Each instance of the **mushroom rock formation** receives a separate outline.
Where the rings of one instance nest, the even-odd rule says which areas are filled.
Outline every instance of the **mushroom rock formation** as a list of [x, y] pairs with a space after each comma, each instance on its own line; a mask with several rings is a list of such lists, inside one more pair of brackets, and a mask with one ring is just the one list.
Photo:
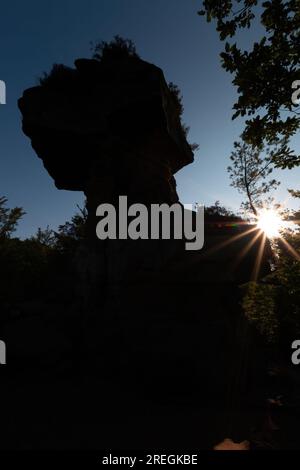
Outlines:
[[[104, 179], [108, 172], [113, 172], [113, 177], [127, 194], [138, 198], [138, 202], [174, 202], [177, 198], [172, 175], [184, 166], [193, 161], [193, 153], [185, 138], [178, 111], [165, 80], [161, 69], [138, 58], [130, 57], [122, 60], [116, 60], [105, 64], [93, 59], [79, 59], [75, 61], [75, 69], [59, 66], [45, 79], [42, 85], [26, 90], [18, 103], [23, 116], [23, 132], [30, 137], [34, 149], [53, 178], [58, 189], [76, 190], [88, 193], [91, 180], [97, 169], [96, 176]], [[143, 181], [139, 181], [139, 177], [143, 177]]]
[[[132, 245], [119, 240], [106, 244], [105, 250], [96, 237], [96, 209], [100, 203], [116, 203], [118, 195], [126, 195], [129, 203], [137, 202], [146, 204], [157, 203], [173, 203], [178, 201], [174, 176], [177, 171], [193, 161], [193, 153], [185, 138], [178, 107], [166, 83], [161, 69], [136, 57], [127, 56], [117, 60], [101, 61], [90, 59], [76, 59], [74, 69], [59, 65], [54, 66], [52, 72], [36, 87], [26, 90], [18, 103], [23, 116], [23, 131], [31, 140], [32, 146], [48, 171], [58, 189], [84, 191], [87, 198], [88, 218], [88, 244], [91, 257], [98, 256], [98, 268], [105, 258], [109, 262], [103, 277], [113, 281], [120, 278], [122, 264], [127, 273], [136, 270], [145, 254], [156, 266], [158, 253], [155, 243], [136, 243], [134, 249], [135, 253], [142, 246], [135, 263], [132, 249], [125, 256], [126, 260], [122, 263], [119, 251]], [[111, 253], [104, 256], [103, 250]], [[113, 258], [119, 259], [114, 265]]]
[[[172, 244], [167, 240], [98, 240], [96, 236], [96, 207], [102, 203], [117, 203], [118, 195], [126, 195], [129, 203], [173, 203], [178, 201], [174, 173], [193, 161], [193, 154], [181, 125], [178, 105], [166, 83], [161, 69], [138, 58], [128, 56], [118, 60], [102, 61], [83, 59], [76, 60], [74, 69], [57, 65], [39, 86], [26, 90], [18, 103], [23, 116], [23, 131], [31, 140], [34, 149], [59, 189], [83, 191], [87, 197], [88, 217], [88, 241], [79, 258], [82, 268], [89, 272], [90, 284], [87, 289], [89, 301], [87, 310], [103, 308], [105, 294], [109, 285], [118, 285], [120, 290], [111, 292], [112, 302], [106, 301], [106, 313], [117, 311], [117, 315], [106, 315], [106, 322], [111, 321], [110, 331], [114, 331], [106, 345], [114, 353], [118, 350], [124, 362], [141, 361], [137, 369], [147, 371], [147, 380], [162, 385], [162, 381], [179, 384], [178, 376], [183, 386], [195, 388], [195, 380], [199, 389], [204, 390], [206, 384], [213, 384], [207, 389], [209, 395], [224, 395], [232, 358], [237, 357], [234, 319], [238, 310], [236, 294], [238, 279], [229, 279], [227, 266], [233, 257], [227, 247], [222, 259], [213, 250], [211, 255], [184, 251], [181, 241]], [[208, 234], [208, 246], [213, 245], [213, 236]], [[127, 281], [135, 273], [135, 284]], [[152, 378], [158, 374], [161, 378], [157, 382]], [[181, 253], [178, 261], [173, 252]], [[225, 240], [217, 236], [217, 244]], [[150, 270], [156, 275], [147, 278]], [[144, 278], [138, 274], [141, 267]], [[115, 332], [119, 324], [119, 335]]]

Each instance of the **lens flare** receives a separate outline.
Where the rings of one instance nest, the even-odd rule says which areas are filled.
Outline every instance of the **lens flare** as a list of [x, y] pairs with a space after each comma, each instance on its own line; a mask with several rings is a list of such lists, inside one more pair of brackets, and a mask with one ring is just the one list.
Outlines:
[[284, 227], [285, 223], [284, 222], [277, 211], [273, 209], [264, 209], [259, 212], [257, 217], [257, 221], [256, 226], [269, 238], [275, 238], [280, 237], [280, 232]]

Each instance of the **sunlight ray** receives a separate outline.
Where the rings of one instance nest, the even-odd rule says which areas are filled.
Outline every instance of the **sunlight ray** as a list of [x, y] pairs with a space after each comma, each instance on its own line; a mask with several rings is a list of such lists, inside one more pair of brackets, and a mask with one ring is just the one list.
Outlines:
[[259, 232], [254, 236], [252, 240], [250, 240], [247, 244], [238, 255], [238, 256], [235, 263], [232, 265], [233, 269], [235, 269], [238, 267], [242, 260], [246, 255], [254, 244], [255, 244], [259, 237], [260, 237], [263, 235], [261, 231], [257, 231]]
[[258, 230], [259, 229], [255, 226], [250, 229], [249, 229], [242, 233], [240, 233], [234, 236], [233, 237], [222, 242], [213, 247], [212, 247], [205, 251], [205, 256], [210, 255], [219, 251], [231, 244], [248, 235], [253, 232]]
[[300, 261], [300, 254], [291, 246], [289, 242], [282, 237], [281, 236], [280, 241], [284, 244], [287, 249], [294, 257], [297, 261]]
[[265, 232], [262, 232], [262, 237], [261, 241], [256, 258], [254, 268], [252, 274], [252, 279], [256, 281], [257, 280], [261, 265], [262, 258], [263, 256], [263, 252], [264, 250], [267, 237]]

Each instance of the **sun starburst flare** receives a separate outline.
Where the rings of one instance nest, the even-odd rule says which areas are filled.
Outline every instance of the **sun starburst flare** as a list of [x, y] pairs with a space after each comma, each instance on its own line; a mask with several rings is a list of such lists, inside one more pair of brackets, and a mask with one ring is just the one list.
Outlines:
[[287, 222], [283, 220], [278, 210], [272, 209], [268, 209], [264, 208], [258, 213], [257, 218], [256, 224], [259, 229], [269, 238], [276, 238], [280, 237], [282, 229], [287, 228]]
[[[300, 261], [300, 254], [287, 240], [288, 236], [297, 232], [297, 228], [300, 224], [300, 219], [293, 219], [283, 216], [288, 212], [279, 207], [264, 207], [259, 210], [258, 214], [254, 217], [248, 214], [248, 221], [243, 220], [234, 223], [234, 227], [238, 232], [234, 235], [227, 236], [222, 230], [229, 225], [219, 223], [217, 228], [221, 228], [220, 239], [217, 243], [213, 244], [206, 249], [204, 253], [204, 257], [208, 258], [219, 252], [230, 251], [231, 246], [239, 245], [239, 250], [235, 252], [235, 258], [231, 260], [229, 269], [231, 273], [238, 269], [243, 260], [253, 248], [255, 245], [255, 250], [251, 255], [254, 261], [250, 279], [256, 281], [259, 277], [262, 261], [266, 255], [271, 260], [272, 256], [271, 252], [274, 254], [279, 246], [295, 260]], [[194, 257], [194, 264], [199, 258]], [[239, 243], [244, 239], [243, 246]]]
[[295, 231], [296, 226], [295, 221], [287, 221], [282, 218], [280, 211], [273, 208], [263, 208], [258, 214], [256, 218], [256, 227], [259, 228], [261, 232], [264, 236], [264, 244], [267, 237], [271, 242], [275, 239], [279, 239], [282, 246], [298, 261], [300, 261], [300, 255], [290, 244], [284, 237], [284, 230], [289, 229]]

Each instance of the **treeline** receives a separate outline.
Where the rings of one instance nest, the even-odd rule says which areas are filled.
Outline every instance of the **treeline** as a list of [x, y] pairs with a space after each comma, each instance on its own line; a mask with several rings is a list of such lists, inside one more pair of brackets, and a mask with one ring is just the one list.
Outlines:
[[39, 228], [36, 234], [24, 240], [14, 236], [18, 223], [25, 213], [23, 209], [18, 207], [11, 209], [7, 208], [7, 201], [6, 197], [0, 197], [0, 299], [1, 313], [0, 324], [10, 319], [30, 313], [41, 308], [36, 309], [34, 304], [55, 303], [68, 304], [72, 299], [76, 282], [73, 261], [74, 255], [79, 244], [84, 239], [86, 216], [86, 209], [79, 209], [72, 219], [59, 227], [57, 231], [47, 228], [43, 230]]
[[[78, 280], [74, 263], [78, 247], [84, 242], [86, 233], [87, 210], [79, 208], [72, 218], [55, 231], [48, 227], [44, 230], [39, 228], [36, 234], [24, 240], [14, 236], [18, 223], [25, 213], [20, 206], [9, 210], [6, 197], [0, 197], [0, 300], [1, 314], [0, 323], [25, 315], [42, 314], [43, 310], [42, 306], [53, 306], [53, 310], [64, 312], [76, 309]], [[290, 352], [289, 346], [292, 341], [300, 337], [300, 235], [299, 214], [295, 213], [295, 230], [286, 229], [281, 238], [273, 241], [274, 258], [272, 260], [271, 273], [263, 279], [241, 286], [243, 293], [242, 307], [247, 318], [254, 324], [266, 341], [284, 351]], [[239, 215], [223, 206], [218, 201], [213, 205], [205, 208], [205, 222], [238, 222], [243, 220]]]

